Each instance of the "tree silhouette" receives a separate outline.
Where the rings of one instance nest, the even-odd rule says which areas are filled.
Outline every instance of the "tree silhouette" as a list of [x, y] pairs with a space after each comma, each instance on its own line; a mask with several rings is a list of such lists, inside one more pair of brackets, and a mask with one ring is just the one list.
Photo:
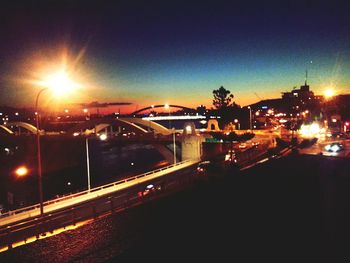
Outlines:
[[219, 89], [213, 90], [213, 94], [214, 98], [213, 101], [213, 105], [216, 109], [217, 114], [221, 117], [220, 122], [219, 120], [219, 125], [222, 128], [229, 123], [233, 121], [235, 115], [236, 116], [237, 116], [240, 106], [236, 104], [233, 100], [234, 96], [230, 91], [221, 86]]
[[232, 101], [234, 97], [234, 95], [228, 90], [226, 90], [222, 85], [219, 89], [215, 90], [213, 90], [213, 97], [214, 95], [213, 104], [216, 109], [228, 108], [227, 107], [233, 106], [234, 103]]

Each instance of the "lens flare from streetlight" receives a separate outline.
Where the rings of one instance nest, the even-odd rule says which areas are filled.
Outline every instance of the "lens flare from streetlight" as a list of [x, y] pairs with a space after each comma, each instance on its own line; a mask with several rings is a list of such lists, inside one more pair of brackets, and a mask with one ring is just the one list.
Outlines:
[[55, 96], [60, 97], [67, 94], [68, 93], [72, 90], [74, 90], [77, 86], [77, 84], [71, 80], [68, 74], [65, 70], [60, 70], [60, 71], [50, 75], [44, 80], [42, 84], [47, 87], [53, 92]]

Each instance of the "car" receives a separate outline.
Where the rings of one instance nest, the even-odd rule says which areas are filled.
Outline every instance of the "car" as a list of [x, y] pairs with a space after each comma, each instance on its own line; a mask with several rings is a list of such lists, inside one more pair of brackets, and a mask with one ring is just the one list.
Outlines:
[[198, 172], [196, 173], [202, 174], [206, 172], [208, 168], [211, 164], [211, 162], [209, 161], [203, 161], [199, 163], [196, 170]]
[[231, 151], [230, 149], [227, 154], [226, 153], [224, 161], [227, 162], [231, 162], [231, 161], [235, 163], [237, 163], [237, 160], [236, 155], [234, 150]]
[[344, 150], [344, 145], [339, 142], [335, 142], [328, 144], [325, 146], [325, 150], [328, 152], [332, 152], [334, 153]]
[[156, 193], [161, 191], [162, 190], [162, 186], [160, 185], [148, 184], [145, 188], [144, 190], [138, 192], [138, 196], [141, 197], [152, 195]]
[[259, 142], [255, 141], [257, 142], [252, 142], [252, 146], [254, 147], [258, 147], [260, 144], [260, 142]]

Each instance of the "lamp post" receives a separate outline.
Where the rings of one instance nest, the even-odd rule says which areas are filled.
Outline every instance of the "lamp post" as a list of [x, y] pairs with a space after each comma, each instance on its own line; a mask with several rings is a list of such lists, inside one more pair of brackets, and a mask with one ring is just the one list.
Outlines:
[[324, 99], [325, 97], [324, 104], [324, 109], [325, 121], [327, 131], [329, 127], [328, 120], [329, 116], [328, 111], [329, 110], [328, 105], [329, 101], [333, 98], [334, 94], [334, 89], [331, 87], [324, 91]]
[[238, 129], [236, 128], [238, 128], [239, 131], [240, 129], [240, 124], [238, 119], [234, 119], [234, 123], [238, 126], [234, 128]]
[[45, 90], [50, 89], [56, 96], [60, 96], [64, 94], [64, 93], [68, 91], [76, 85], [75, 83], [71, 81], [67, 73], [64, 68], [54, 74], [50, 75], [44, 80], [37, 83], [43, 87], [38, 93], [36, 97], [35, 107], [36, 113], [36, 126], [37, 130], [36, 135], [37, 153], [38, 185], [39, 189], [40, 215], [42, 216], [44, 212], [43, 203], [43, 196], [42, 175], [41, 157], [40, 140], [40, 125], [39, 121], [40, 117], [39, 109], [38, 104], [39, 106], [39, 97]]
[[89, 193], [91, 188], [90, 173], [90, 169], [89, 152], [89, 148], [88, 137], [86, 137], [85, 140], [86, 149], [86, 153], [87, 169], [87, 179], [88, 187], [88, 191]]
[[37, 130], [36, 134], [37, 150], [37, 156], [38, 176], [38, 183], [39, 193], [40, 211], [40, 215], [42, 216], [44, 212], [43, 205], [43, 196], [42, 177], [41, 157], [40, 140], [40, 128], [39, 121], [40, 115], [38, 109], [38, 104], [40, 95], [43, 91], [47, 90], [46, 86], [45, 88], [42, 88], [38, 93], [36, 99], [35, 110], [36, 108], [36, 126]]
[[249, 129], [252, 130], [252, 113], [251, 108], [252, 107], [248, 106], [249, 112]]
[[166, 103], [164, 106], [164, 108], [168, 110], [169, 122], [169, 130], [171, 127], [170, 112], [170, 108], [169, 104]]
[[176, 164], [176, 149], [175, 134], [175, 128], [173, 128], [173, 150], [174, 160], [174, 164]]

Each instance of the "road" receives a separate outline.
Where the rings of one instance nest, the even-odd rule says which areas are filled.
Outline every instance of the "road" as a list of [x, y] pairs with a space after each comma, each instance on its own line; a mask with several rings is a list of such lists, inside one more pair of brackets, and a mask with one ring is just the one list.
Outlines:
[[[310, 147], [298, 150], [302, 154], [320, 155], [319, 154], [321, 153], [326, 156], [341, 157], [350, 157], [350, 140], [348, 139], [339, 140], [341, 139], [334, 140], [336, 139], [332, 139], [330, 140], [320, 140]], [[336, 153], [329, 152], [325, 150], [325, 146], [333, 142], [341, 142], [344, 146], [344, 150], [340, 151]]]
[[[51, 213], [60, 209], [69, 207], [74, 206], [80, 203], [95, 199], [113, 192], [119, 191], [159, 177], [166, 175], [193, 165], [199, 161], [193, 160], [195, 161], [190, 160], [179, 164], [157, 170], [147, 173], [139, 175], [109, 184], [92, 189], [89, 191], [80, 192], [80, 193], [49, 201], [44, 203], [44, 213]], [[35, 217], [39, 215], [40, 210], [37, 204], [35, 206], [23, 209], [20, 209], [3, 215], [0, 219], [0, 226], [4, 226], [13, 223], [18, 222], [22, 220]]]

